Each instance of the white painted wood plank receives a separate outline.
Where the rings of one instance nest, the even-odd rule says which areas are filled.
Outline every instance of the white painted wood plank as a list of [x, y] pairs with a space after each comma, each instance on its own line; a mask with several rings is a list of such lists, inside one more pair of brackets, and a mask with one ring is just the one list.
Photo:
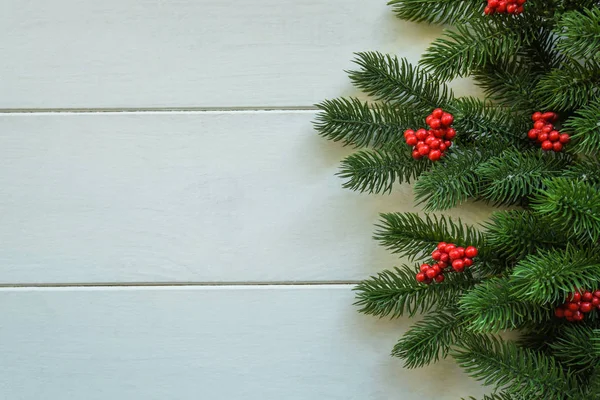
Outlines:
[[[414, 210], [411, 188], [402, 186], [391, 196], [362, 195], [341, 188], [342, 181], [335, 176], [341, 158], [352, 150], [319, 138], [311, 128], [312, 112], [202, 112], [184, 113], [0, 114], [0, 283], [139, 282], [331, 281], [360, 279], [398, 262], [370, 238], [380, 212]], [[474, 205], [454, 212], [470, 222], [483, 220], [491, 209]]]
[[354, 52], [370, 50], [392, 51], [416, 60], [429, 42], [439, 34], [439, 28], [403, 22], [395, 18], [384, 0], [262, 0], [232, 3], [215, 0], [106, 0], [102, 1], [80, 0], [4, 0], [0, 6], [0, 48], [2, 52], [0, 91], [4, 94], [0, 99], [0, 108], [68, 108], [284, 106], [309, 106], [328, 97], [336, 97], [351, 90], [344, 69], [350, 68]]
[[296, 400], [315, 399], [372, 400], [395, 399], [404, 400], [453, 399], [482, 392], [480, 388], [449, 361], [424, 370], [403, 370], [400, 360], [389, 357], [389, 351], [400, 335], [410, 325], [408, 321], [384, 321], [359, 315], [351, 306], [353, 296], [349, 286], [289, 287], [222, 287], [59, 289], [0, 289], [0, 305], [3, 311], [0, 332], [0, 388], [4, 398], [24, 400], [54, 399], [69, 400], [224, 399]]

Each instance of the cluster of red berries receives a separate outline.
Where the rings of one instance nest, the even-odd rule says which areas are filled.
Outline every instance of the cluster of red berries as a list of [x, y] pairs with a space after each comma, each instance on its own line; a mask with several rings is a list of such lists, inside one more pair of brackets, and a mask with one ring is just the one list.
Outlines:
[[456, 136], [456, 132], [451, 126], [455, 118], [449, 113], [445, 112], [440, 108], [436, 108], [426, 119], [426, 124], [431, 128], [428, 130], [421, 128], [416, 131], [409, 129], [404, 132], [405, 143], [413, 147], [412, 156], [415, 160], [426, 156], [432, 161], [438, 161], [444, 154], [444, 153], [452, 144], [451, 140]]
[[437, 249], [432, 252], [431, 257], [438, 262], [432, 265], [428, 264], [421, 264], [420, 271], [416, 276], [416, 281], [429, 284], [435, 281], [439, 283], [444, 281], [444, 271], [451, 267], [454, 272], [463, 272], [466, 267], [470, 267], [473, 263], [473, 258], [477, 256], [478, 251], [475, 247], [471, 246], [465, 248], [457, 246], [451, 243], [439, 242]]
[[590, 313], [595, 308], [600, 309], [600, 289], [593, 292], [589, 291], [582, 291], [580, 290], [573, 293], [570, 293], [566, 302], [555, 310], [555, 315], [559, 318], [565, 318], [569, 321], [582, 321], [584, 318], [584, 314]]
[[484, 11], [485, 14], [490, 15], [496, 13], [501, 13], [517, 15], [522, 13], [524, 10], [524, 5], [526, 2], [526, 0], [488, 0], [487, 5]]
[[551, 151], [559, 152], [563, 149], [563, 145], [570, 141], [570, 136], [566, 133], [561, 134], [559, 131], [557, 131], [552, 123], [558, 118], [557, 114], [552, 112], [536, 112], [531, 116], [534, 123], [533, 129], [528, 132], [528, 136], [531, 140], [535, 140], [541, 144], [541, 148], [545, 151]]

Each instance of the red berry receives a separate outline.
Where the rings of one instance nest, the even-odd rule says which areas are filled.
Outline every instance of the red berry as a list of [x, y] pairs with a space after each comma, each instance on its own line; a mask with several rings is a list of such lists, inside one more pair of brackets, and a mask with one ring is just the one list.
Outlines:
[[413, 150], [412, 152], [412, 156], [414, 159], [418, 159], [422, 158], [422, 157], [418, 150]]
[[519, 6], [523, 6], [526, 2], [528, 0], [516, 0], [516, 2]]
[[[448, 264], [445, 262], [441, 261], [437, 263], [439, 264], [437, 265], [439, 265], [441, 269], [444, 269], [448, 267]], [[600, 304], [600, 297], [598, 300]]]
[[442, 125], [442, 121], [441, 123], [440, 119], [434, 118], [432, 118], [428, 124], [431, 128], [435, 129], [439, 129]]
[[572, 311], [576, 311], [579, 310], [579, 304], [574, 302], [571, 302], [567, 304], [568, 309]]
[[521, 14], [524, 12], [524, 8], [523, 6], [519, 6], [516, 11], [515, 13], [516, 15]]
[[517, 10], [518, 6], [514, 4], [510, 4], [506, 7], [506, 11], [511, 14], [514, 14]]
[[436, 161], [440, 159], [442, 155], [441, 151], [439, 150], [431, 150], [428, 157], [432, 161]]
[[563, 148], [563, 147], [562, 143], [558, 142], [554, 142], [553, 145], [553, 150], [556, 152], [560, 152]]
[[430, 132], [432, 135], [439, 139], [443, 138], [446, 132], [444, 129], [432, 129]]
[[447, 253], [443, 253], [441, 256], [440, 261], [446, 263], [448, 263], [450, 260], [450, 258], [448, 254]]
[[542, 116], [543, 119], [550, 122], [551, 121], [555, 121], [557, 118], [558, 117], [556, 113], [552, 112], [544, 112]]
[[568, 299], [569, 301], [573, 302], [577, 302], [581, 301], [581, 294], [578, 292], [576, 292], [572, 294], [569, 294]]
[[413, 136], [415, 135], [415, 131], [411, 129], [407, 129], [404, 133], [404, 137], [405, 139], [409, 136]]
[[464, 272], [464, 267], [460, 268], [461, 267], [453, 267], [454, 271], [460, 273]]
[[454, 117], [450, 114], [445, 112], [441, 118], [441, 121], [442, 125], [446, 126], [450, 126], [453, 122], [454, 121]]
[[598, 297], [594, 297], [591, 302], [593, 307], [598, 307], [600, 304], [600, 298]]
[[[544, 151], [548, 151], [553, 149], [553, 143], [547, 140], [543, 141], [545, 142], [542, 142], [541, 147]], [[559, 142], [558, 144], [560, 144]]]
[[445, 249], [446, 253], [448, 253], [456, 248], [456, 245], [452, 244], [453, 243], [449, 243], [447, 244]]
[[591, 303], [587, 302], [582, 302], [579, 309], [582, 313], [588, 313], [592, 311], [593, 307]]
[[573, 315], [573, 311], [569, 310], [570, 309], [565, 309], [564, 312], [564, 316], [568, 318], [568, 317], [572, 317]]
[[432, 279], [428, 278], [427, 277], [424, 283], [428, 285], [432, 283], [433, 281]]
[[558, 131], [554, 130], [550, 132], [548, 136], [548, 140], [554, 142], [558, 141], [560, 137], [560, 133]]
[[595, 292], [594, 290], [593, 296], [596, 297], [600, 298], [600, 290], [596, 290]]
[[420, 272], [426, 273], [425, 272], [430, 269], [430, 265], [428, 264], [422, 264], [420, 267]]
[[439, 283], [443, 282], [445, 279], [444, 275], [441, 274], [437, 276], [436, 275], [435, 280], [438, 284]]
[[465, 268], [464, 261], [461, 259], [457, 259], [452, 262], [452, 266], [455, 270], [459, 269], [463, 269]]
[[535, 112], [532, 116], [532, 120], [535, 122], [541, 119], [542, 119], [542, 115], [543, 115], [542, 113], [538, 111], [539, 112]]
[[546, 122], [542, 120], [539, 120], [534, 123], [534, 129], [539, 129], [541, 130], [546, 124]]
[[593, 295], [590, 291], [587, 291], [582, 294], [582, 300], [586, 302], [588, 302], [592, 300], [594, 296]]
[[497, 7], [496, 6], [496, 11], [500, 13], [505, 13], [506, 11], [507, 4], [506, 1], [499, 1], [499, 3]]
[[498, 6], [498, 0], [488, 0], [488, 7], [495, 8]]
[[493, 14], [495, 10], [494, 9], [489, 7], [490, 6], [486, 6], [484, 9], [484, 13], [487, 15], [489, 15]]
[[425, 144], [429, 145], [430, 146], [432, 141], [434, 141], [437, 139], [432, 135], [428, 136], [425, 140]]
[[455, 260], [460, 258], [462, 257], [460, 253], [457, 249], [453, 249], [448, 253], [451, 260]]
[[443, 143], [441, 143], [439, 147], [439, 150], [442, 152], [444, 152], [447, 148], [445, 144]]
[[419, 282], [424, 282], [426, 279], [426, 275], [423, 273], [418, 273], [416, 276], [416, 280]]
[[538, 136], [537, 141], [540, 142], [540, 143], [548, 140], [548, 134], [540, 131], [541, 133], [538, 134]]
[[462, 259], [465, 267], [469, 267], [472, 266], [473, 262], [474, 261], [470, 258], [466, 257]]
[[470, 258], [473, 258], [477, 256], [478, 254], [478, 249], [473, 246], [468, 246], [465, 250], [465, 255]]
[[451, 140], [455, 138], [456, 136], [456, 130], [452, 128], [449, 128], [446, 130], [445, 137], [447, 140]]
[[542, 132], [544, 133], [548, 133], [548, 134], [554, 130], [554, 126], [552, 124], [548, 124], [542, 128]]
[[444, 252], [447, 245], [447, 243], [445, 242], [440, 242], [439, 244], [438, 242], [437, 249], [440, 250], [442, 252]]
[[437, 108], [433, 110], [431, 115], [433, 116], [433, 117], [438, 119], [442, 117], [444, 113], [442, 109], [441, 108]]
[[435, 278], [438, 274], [439, 273], [432, 269], [430, 269], [425, 273], [427, 277], [431, 279]]
[[418, 129], [415, 134], [416, 134], [417, 139], [421, 140], [425, 140], [427, 138], [428, 134], [427, 130], [420, 128], [422, 129]]
[[564, 316], [564, 310], [561, 308], [557, 308], [555, 311], [555, 313], [556, 317], [561, 318], [565, 317]]
[[463, 247], [457, 247], [456, 250], [457, 251], [459, 252], [460, 256], [459, 258], [461, 258], [465, 256], [465, 248]]
[[446, 147], [446, 148], [450, 148], [452, 146], [452, 142], [450, 140], [446, 140], [445, 142], [444, 140], [444, 143]]
[[566, 144], [567, 143], [570, 141], [570, 135], [565, 133], [563, 134], [561, 134], [559, 139], [560, 143]]
[[576, 321], [580, 321], [584, 319], [584, 317], [583, 313], [579, 311], [575, 311], [574, 313], [573, 311], [573, 319]]
[[433, 139], [430, 144], [430, 148], [435, 149], [439, 149], [440, 145], [442, 144], [441, 140], [437, 139]]
[[538, 139], [537, 138], [538, 136], [541, 131], [537, 129], [531, 129], [528, 133], [528, 138], [532, 140]]
[[421, 146], [417, 148], [419, 149], [417, 149], [420, 155], [424, 156], [428, 154], [430, 150], [429, 146], [428, 146], [424, 144]]
[[432, 255], [432, 259], [436, 260], [440, 260], [442, 252], [438, 250], [434, 250], [436, 251], [433, 251], [431, 257]]
[[418, 141], [418, 140], [415, 135], [413, 135], [406, 138], [406, 144], [410, 146], [414, 146], [417, 145]]
[[426, 124], [429, 125], [430, 125], [431, 120], [434, 119], [433, 114], [432, 116], [431, 114], [427, 116], [425, 120]]

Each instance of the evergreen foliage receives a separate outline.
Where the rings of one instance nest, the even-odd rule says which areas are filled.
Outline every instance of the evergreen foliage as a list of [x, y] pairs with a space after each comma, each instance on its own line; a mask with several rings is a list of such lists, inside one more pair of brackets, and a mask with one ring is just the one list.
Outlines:
[[[386, 270], [360, 283], [355, 289], [360, 312], [381, 317], [425, 315], [402, 336], [391, 352], [410, 368], [422, 367], [451, 355], [467, 373], [495, 390], [483, 400], [578, 399], [600, 399], [600, 310], [594, 310], [578, 323], [555, 317], [555, 309], [567, 302], [574, 290], [600, 290], [600, 1], [591, 0], [527, 0], [523, 15], [484, 15], [486, 0], [392, 0], [388, 3], [399, 18], [409, 21], [453, 25], [429, 46], [418, 65], [411, 65], [406, 59], [374, 52], [356, 53], [356, 68], [348, 73], [353, 84], [372, 99], [365, 102], [354, 98], [325, 100], [320, 105], [314, 128], [324, 137], [358, 149], [343, 161], [340, 173], [345, 188], [370, 193], [388, 193], [398, 184], [413, 183], [415, 200], [427, 214], [405, 213], [383, 213], [374, 237], [381, 245], [411, 263]], [[415, 160], [403, 136], [404, 130], [425, 127], [425, 118], [438, 107], [453, 115], [457, 136], [440, 161]], [[479, 249], [473, 265], [460, 273], [447, 273], [443, 282], [426, 285], [414, 279], [421, 263], [431, 263], [431, 254], [440, 241]], [[571, 136], [561, 152], [542, 151], [539, 144], [527, 137], [535, 111], [558, 113], [554, 128]], [[511, 208], [497, 211], [479, 227], [466, 226], [462, 221], [430, 213], [449, 209], [469, 201], [482, 201]], [[446, 83], [458, 77], [470, 77], [483, 91], [486, 98], [456, 97]], [[518, 339], [502, 339], [504, 331], [518, 331]]]

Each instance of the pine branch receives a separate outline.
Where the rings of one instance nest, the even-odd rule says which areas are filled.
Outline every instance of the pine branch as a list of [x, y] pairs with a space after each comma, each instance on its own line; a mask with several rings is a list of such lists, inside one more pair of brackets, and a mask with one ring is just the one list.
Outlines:
[[412, 111], [389, 104], [374, 104], [370, 105], [355, 98], [340, 98], [324, 101], [316, 106], [322, 111], [317, 114], [314, 126], [321, 136], [336, 142], [341, 141], [346, 145], [361, 147], [369, 146], [378, 147], [403, 140], [403, 131], [411, 127], [417, 126], [417, 122]]
[[597, 242], [600, 238], [600, 192], [586, 182], [571, 180], [564, 178], [556, 178], [544, 181], [545, 189], [540, 191], [532, 200], [532, 208], [547, 219], [552, 222], [552, 225], [566, 232], [578, 240]]
[[503, 149], [514, 145], [515, 138], [523, 140], [530, 124], [530, 116], [525, 114], [516, 112], [510, 109], [496, 105], [488, 101], [479, 99], [472, 97], [463, 97], [455, 100], [453, 104], [456, 109], [455, 121], [454, 126], [459, 134], [458, 139], [461, 142], [473, 142], [479, 145], [483, 139], [492, 139], [502, 144]]
[[[511, 396], [505, 393], [495, 393], [488, 395], [484, 395], [482, 399], [480, 400], [527, 400], [523, 398], [516, 396]], [[477, 400], [477, 399], [473, 397], [469, 397], [469, 399], [464, 399], [464, 398], [461, 400]]]
[[543, 179], [560, 176], [567, 163], [568, 159], [562, 155], [546, 154], [539, 150], [524, 152], [509, 149], [499, 156], [494, 157], [478, 166], [476, 172], [486, 184], [485, 189], [479, 194], [497, 205], [504, 204], [520, 204], [524, 199], [543, 187]]
[[349, 156], [342, 161], [341, 169], [338, 175], [346, 180], [343, 187], [362, 192], [377, 193], [391, 192], [392, 188], [395, 183], [401, 184], [405, 182], [409, 183], [429, 168], [431, 164], [428, 159], [413, 160], [409, 146], [399, 145], [403, 147], [389, 146], [381, 149], [363, 150]]
[[463, 348], [455, 352], [454, 357], [461, 367], [465, 369], [467, 373], [487, 386], [492, 385], [502, 390], [508, 395], [515, 395], [526, 399], [547, 400], [553, 400], [565, 398], [576, 392], [575, 383], [572, 375], [563, 371], [559, 364], [551, 357], [530, 350], [517, 347], [514, 343], [502, 341], [496, 337], [477, 336], [462, 344]]
[[536, 303], [541, 305], [550, 303], [557, 304], [564, 302], [568, 294], [576, 288], [584, 289], [588, 288], [594, 289], [600, 281], [600, 260], [594, 250], [587, 251], [568, 247], [563, 250], [540, 251], [537, 255], [531, 254], [517, 264], [510, 278], [513, 295], [522, 300]]
[[559, 230], [553, 229], [548, 226], [547, 222], [540, 218], [535, 214], [527, 211], [517, 210], [511, 210], [509, 211], [500, 211], [493, 213], [489, 221], [483, 225], [486, 229], [485, 234], [490, 251], [496, 253], [502, 257], [512, 260], [520, 260], [528, 254], [533, 253], [541, 249], [563, 248], [568, 238]]
[[496, 333], [502, 330], [515, 329], [531, 323], [546, 321], [552, 317], [553, 311], [549, 308], [522, 301], [512, 294], [510, 290], [511, 282], [506, 278], [493, 278], [487, 280], [464, 295], [460, 300], [460, 314], [467, 322], [471, 331], [485, 333]]
[[436, 310], [434, 313], [426, 315], [423, 319], [414, 324], [403, 336], [393, 349], [392, 355], [401, 358], [405, 361], [404, 367], [408, 368], [415, 368], [422, 367], [446, 358], [452, 345], [456, 342], [458, 338], [464, 336], [461, 327], [461, 322], [456, 316], [456, 309], [452, 308], [447, 310]]
[[484, 238], [481, 233], [471, 226], [463, 224], [461, 220], [455, 221], [449, 217], [443, 216], [439, 217], [432, 214], [426, 214], [422, 217], [415, 213], [389, 213], [381, 215], [381, 221], [377, 226], [377, 230], [374, 237], [383, 246], [394, 253], [412, 260], [425, 254], [429, 255], [440, 242], [454, 243], [458, 246], [474, 246], [481, 250], [478, 259], [486, 259]]
[[559, 50], [570, 57], [577, 59], [587, 59], [594, 58], [600, 62], [600, 8], [583, 9], [580, 11], [573, 11], [563, 14], [561, 19], [556, 27], [555, 32], [561, 38], [557, 46]]
[[451, 24], [460, 21], [470, 19], [483, 13], [484, 3], [477, 0], [470, 0], [466, 1], [462, 0], [392, 0], [387, 4], [392, 6], [394, 11], [400, 19], [411, 21], [447, 24]]
[[485, 20], [474, 20], [467, 24], [456, 25], [456, 30], [446, 30], [443, 37], [436, 39], [423, 55], [421, 62], [427, 72], [431, 73], [443, 82], [459, 77], [468, 76], [470, 72], [481, 68], [491, 63], [497, 63], [502, 59], [514, 54], [519, 51], [521, 44], [521, 38], [518, 33], [499, 24], [493, 24]]
[[428, 285], [417, 282], [415, 278], [416, 268], [405, 265], [401, 268], [396, 268], [392, 271], [384, 271], [358, 284], [354, 290], [357, 292], [355, 305], [360, 307], [359, 311], [365, 314], [383, 317], [388, 316], [395, 318], [408, 313], [411, 317], [418, 312], [421, 313], [429, 311], [435, 307], [442, 308], [454, 304], [456, 297], [472, 287], [476, 282], [467, 270], [460, 274], [448, 274], [444, 282]]
[[570, 324], [564, 326], [554, 342], [549, 344], [554, 356], [565, 365], [575, 368], [580, 371], [590, 370], [599, 365], [600, 365], [600, 354], [590, 351], [590, 344], [595, 336], [594, 330], [591, 327], [577, 324]]
[[592, 186], [598, 190], [600, 190], [600, 163], [593, 159], [583, 159], [568, 167], [563, 173], [563, 176], [566, 178], [580, 181], [588, 184]]
[[561, 69], [554, 69], [540, 80], [533, 94], [539, 101], [539, 108], [557, 111], [572, 110], [582, 107], [593, 101], [598, 100], [600, 87], [600, 63], [589, 61], [585, 65], [581, 65], [575, 62], [568, 64], [564, 63]]
[[470, 198], [478, 196], [480, 188], [476, 171], [479, 165], [488, 158], [487, 154], [471, 150], [452, 150], [443, 160], [436, 162], [430, 170], [422, 174], [414, 187], [415, 196], [419, 205], [425, 203], [425, 211], [445, 210], [461, 204]]
[[450, 101], [453, 97], [453, 93], [446, 85], [442, 84], [434, 77], [427, 74], [418, 67], [413, 66], [405, 59], [401, 59], [376, 52], [367, 52], [363, 53], [357, 53], [357, 57], [354, 62], [359, 66], [359, 70], [347, 72], [355, 86], [377, 99], [393, 103], [400, 107], [407, 107], [423, 113], [423, 117], [434, 108], [440, 107], [448, 110]]
[[565, 131], [569, 132], [576, 144], [573, 150], [580, 153], [591, 155], [600, 154], [600, 99], [597, 99], [577, 111], [576, 115], [568, 119], [564, 125]]

